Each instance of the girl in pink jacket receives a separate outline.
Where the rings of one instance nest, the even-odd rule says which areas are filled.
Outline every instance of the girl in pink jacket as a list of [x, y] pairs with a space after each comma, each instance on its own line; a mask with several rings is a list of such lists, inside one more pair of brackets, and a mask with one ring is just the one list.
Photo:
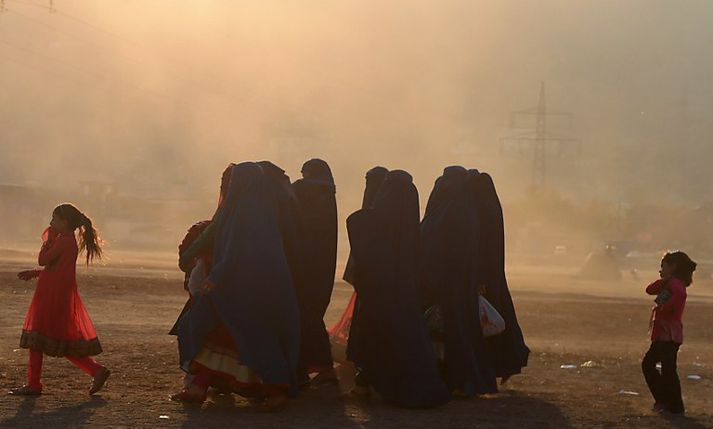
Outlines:
[[[655, 400], [654, 411], [676, 414], [684, 414], [684, 408], [676, 363], [678, 350], [683, 341], [683, 334], [682, 317], [687, 296], [686, 289], [692, 282], [692, 276], [697, 264], [688, 257], [683, 251], [668, 252], [661, 261], [660, 279], [647, 286], [646, 293], [657, 296], [655, 300], [656, 305], [652, 311], [651, 328], [651, 345], [642, 362], [642, 370], [648, 386]], [[656, 367], [657, 363], [661, 364], [660, 372]]]

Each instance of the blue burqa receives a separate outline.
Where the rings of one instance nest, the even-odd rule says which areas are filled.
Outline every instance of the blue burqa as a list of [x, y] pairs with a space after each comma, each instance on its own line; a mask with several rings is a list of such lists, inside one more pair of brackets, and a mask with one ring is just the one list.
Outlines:
[[330, 301], [334, 285], [337, 256], [337, 207], [335, 195], [335, 186], [331, 171], [327, 163], [320, 159], [313, 159], [306, 162], [302, 168], [303, 178], [295, 181], [292, 185], [297, 202], [299, 249], [301, 256], [301, 265], [296, 269], [295, 287], [300, 307], [302, 334], [302, 356], [301, 373], [312, 367], [331, 368], [333, 363], [329, 338], [323, 319]]
[[419, 242], [419, 212], [418, 193], [408, 173], [399, 170], [390, 172], [381, 187], [371, 208], [359, 210], [348, 218], [347, 225], [355, 269], [354, 284], [360, 304], [355, 310], [355, 319], [359, 320], [359, 330], [350, 332], [350, 359], [363, 371], [371, 386], [387, 401], [398, 406], [420, 408], [438, 406], [448, 401], [449, 393], [439, 374], [436, 358], [418, 301], [416, 278]]
[[[361, 208], [364, 209], [371, 207], [375, 199], [377, 193], [389, 172], [389, 170], [381, 166], [377, 166], [367, 171], [365, 178], [365, 188]], [[343, 276], [343, 280], [353, 285], [354, 281], [354, 260], [350, 253]]]
[[[362, 203], [362, 209], [372, 208], [371, 207], [381, 186], [387, 177], [389, 170], [380, 166], [376, 166], [367, 172], [365, 178], [365, 188]], [[343, 278], [346, 282], [352, 285], [355, 285], [355, 279], [356, 265], [354, 259], [350, 251]], [[357, 294], [352, 319], [350, 326], [350, 336], [355, 335], [359, 338], [360, 325], [359, 314], [358, 310], [360, 305], [359, 297]], [[358, 344], [359, 341], [349, 341], [347, 345], [346, 353], [348, 360], [354, 362], [361, 348]]]
[[520, 373], [522, 368], [528, 364], [529, 349], [525, 344], [522, 332], [518, 323], [515, 310], [508, 286], [505, 273], [504, 225], [502, 208], [491, 176], [486, 173], [479, 173], [471, 169], [469, 173], [469, 184], [477, 209], [477, 219], [480, 225], [480, 235], [478, 257], [480, 282], [486, 287], [485, 296], [501, 315], [505, 321], [506, 329], [501, 334], [486, 339], [486, 343], [498, 377], [506, 377]]
[[443, 342], [444, 348], [443, 375], [450, 390], [459, 390], [469, 395], [497, 392], [495, 372], [489, 358], [479, 319], [478, 306], [478, 266], [476, 262], [479, 249], [479, 229], [477, 221], [477, 212], [468, 191], [468, 172], [464, 167], [454, 166], [445, 169], [443, 174], [436, 182], [429, 199], [425, 215], [421, 225], [421, 254], [419, 283], [423, 308], [438, 306], [443, 320]]
[[302, 252], [301, 252], [298, 234], [299, 226], [298, 205], [297, 200], [291, 185], [290, 179], [285, 173], [285, 171], [270, 161], [260, 161], [258, 163], [262, 169], [268, 180], [267, 187], [270, 193], [274, 194], [278, 202], [278, 221], [283, 243], [283, 245], [292, 276], [293, 280], [297, 277], [298, 270], [302, 263]]
[[237, 346], [241, 362], [253, 370], [265, 384], [289, 385], [294, 387], [300, 340], [298, 307], [283, 246], [278, 216], [279, 202], [262, 168], [257, 163], [245, 162], [233, 167], [228, 191], [224, 202], [215, 217], [214, 264], [208, 278], [216, 287], [196, 299], [193, 305], [180, 321], [178, 334], [180, 363], [184, 371], [200, 350], [206, 337], [221, 323], [225, 326]]

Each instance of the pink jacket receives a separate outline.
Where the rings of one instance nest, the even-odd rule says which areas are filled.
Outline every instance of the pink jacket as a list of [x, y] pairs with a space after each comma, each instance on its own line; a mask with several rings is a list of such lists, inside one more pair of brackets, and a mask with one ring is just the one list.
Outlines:
[[682, 317], [687, 296], [686, 287], [682, 281], [676, 278], [671, 278], [667, 280], [660, 279], [652, 283], [646, 287], [646, 293], [650, 295], [658, 295], [663, 289], [669, 289], [672, 295], [665, 303], [656, 307], [653, 312], [653, 323], [651, 337], [651, 341], [672, 341], [679, 344], [683, 344], [683, 334]]

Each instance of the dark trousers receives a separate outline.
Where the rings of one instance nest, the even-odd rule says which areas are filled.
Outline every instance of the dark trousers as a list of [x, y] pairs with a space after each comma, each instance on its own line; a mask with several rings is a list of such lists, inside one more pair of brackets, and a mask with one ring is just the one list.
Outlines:
[[[668, 341], [654, 341], [645, 355], [642, 362], [642, 370], [648, 386], [656, 402], [665, 406], [668, 411], [675, 413], [680, 413], [684, 412], [684, 407], [681, 394], [681, 390], [679, 378], [677, 372], [677, 355], [680, 345], [674, 342]], [[661, 363], [661, 372], [656, 367], [656, 363]]]

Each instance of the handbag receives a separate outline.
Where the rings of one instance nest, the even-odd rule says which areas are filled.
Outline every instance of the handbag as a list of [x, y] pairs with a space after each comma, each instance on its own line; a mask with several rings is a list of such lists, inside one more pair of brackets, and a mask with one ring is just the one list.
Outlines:
[[479, 313], [482, 331], [484, 337], [489, 337], [497, 335], [503, 332], [506, 328], [504, 320], [497, 310], [494, 308], [484, 296], [479, 296]]

